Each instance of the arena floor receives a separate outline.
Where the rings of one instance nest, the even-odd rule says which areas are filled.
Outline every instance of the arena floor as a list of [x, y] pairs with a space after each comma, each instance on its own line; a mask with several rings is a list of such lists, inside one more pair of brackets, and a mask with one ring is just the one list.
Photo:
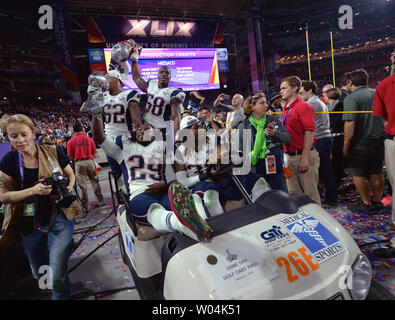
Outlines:
[[[128, 267], [122, 262], [117, 235], [102, 246], [101, 244], [119, 232], [115, 215], [111, 214], [112, 204], [108, 179], [108, 166], [99, 172], [99, 179], [103, 194], [105, 198], [106, 206], [98, 209], [95, 205], [96, 201], [89, 183], [88, 187], [91, 206], [88, 216], [75, 225], [75, 234], [74, 239], [76, 243], [82, 238], [87, 228], [94, 226], [105, 219], [97, 228], [86, 236], [77, 249], [72, 255], [69, 262], [70, 280], [72, 291], [72, 299], [77, 300], [91, 300], [95, 299], [106, 300], [140, 300], [139, 294], [134, 287], [134, 282]], [[352, 214], [344, 204], [335, 208], [325, 209], [348, 230], [359, 245], [370, 243], [389, 238], [395, 234], [395, 228], [390, 221], [390, 212], [377, 216], [369, 216], [365, 214]], [[374, 271], [373, 278], [386, 288], [395, 296], [395, 259], [382, 259], [375, 257], [371, 252], [384, 244], [365, 245], [360, 249], [368, 256]], [[50, 292], [40, 292], [34, 296], [26, 297], [26, 299], [39, 299], [43, 300], [50, 299]], [[101, 247], [81, 263], [89, 254], [100, 246]], [[345, 184], [344, 188], [350, 187]]]

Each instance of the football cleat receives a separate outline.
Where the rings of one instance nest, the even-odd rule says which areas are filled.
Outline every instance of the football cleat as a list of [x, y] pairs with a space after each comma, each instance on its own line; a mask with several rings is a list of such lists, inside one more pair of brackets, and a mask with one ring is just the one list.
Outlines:
[[188, 229], [194, 233], [198, 241], [208, 242], [210, 238], [212, 232], [212, 228], [207, 224], [205, 220], [201, 218], [196, 209], [193, 197], [191, 191], [185, 186], [181, 184], [175, 182], [170, 185], [168, 193], [170, 201], [173, 211], [176, 215], [181, 224], [188, 228]]

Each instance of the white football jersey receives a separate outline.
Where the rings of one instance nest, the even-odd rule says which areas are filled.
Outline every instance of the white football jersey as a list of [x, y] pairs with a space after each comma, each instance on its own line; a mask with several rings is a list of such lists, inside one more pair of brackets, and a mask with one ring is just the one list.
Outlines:
[[130, 136], [120, 136], [116, 137], [115, 143], [110, 139], [107, 138], [101, 145], [106, 154], [111, 154], [111, 157], [121, 164], [124, 161], [128, 175], [128, 179], [130, 195], [130, 200], [147, 189], [150, 184], [159, 183], [165, 183], [165, 143], [162, 141], [155, 141], [148, 145], [144, 146], [136, 142], [131, 142]]
[[175, 153], [175, 162], [180, 164], [184, 164], [187, 169], [187, 176], [189, 177], [198, 175], [207, 171], [207, 166], [208, 168], [207, 162], [209, 158], [210, 153], [209, 148], [203, 148], [199, 152], [193, 149], [187, 147], [182, 143], [177, 149]]
[[113, 140], [119, 135], [130, 136], [130, 131], [128, 125], [131, 125], [131, 121], [130, 114], [128, 110], [128, 105], [130, 101], [134, 101], [139, 103], [141, 95], [137, 91], [133, 90], [126, 90], [121, 92], [116, 95], [112, 95], [108, 92], [104, 93], [104, 104], [103, 114], [104, 130], [105, 134]]
[[185, 93], [181, 90], [173, 87], [159, 88], [157, 80], [151, 80], [148, 82], [147, 95], [147, 101], [145, 111], [145, 120], [155, 128], [161, 129], [166, 127], [166, 121], [171, 121], [171, 106], [170, 104], [171, 98], [176, 97], [180, 99], [181, 103], [185, 100]]

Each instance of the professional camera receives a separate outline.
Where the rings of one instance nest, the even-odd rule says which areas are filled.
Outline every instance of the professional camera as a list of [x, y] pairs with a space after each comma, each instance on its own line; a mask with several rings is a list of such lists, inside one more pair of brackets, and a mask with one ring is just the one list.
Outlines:
[[52, 176], [45, 179], [44, 178], [43, 184], [46, 185], [50, 185], [53, 187], [52, 192], [51, 194], [55, 194], [57, 197], [59, 205], [62, 208], [68, 208], [71, 204], [73, 202], [76, 200], [76, 196], [75, 196], [68, 191], [67, 187], [69, 183], [69, 181], [68, 177], [58, 172], [54, 172]]

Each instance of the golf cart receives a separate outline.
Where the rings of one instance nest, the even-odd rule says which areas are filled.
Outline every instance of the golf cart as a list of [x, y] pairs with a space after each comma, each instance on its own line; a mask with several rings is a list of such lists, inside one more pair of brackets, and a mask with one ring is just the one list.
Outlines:
[[126, 194], [121, 194], [123, 204], [119, 205], [117, 215], [119, 226], [119, 240], [122, 257], [130, 269], [141, 299], [199, 300], [252, 299], [351, 299], [360, 300], [366, 298], [371, 284], [372, 270], [370, 263], [349, 234], [333, 217], [304, 194], [290, 195], [281, 191], [271, 190], [261, 195], [253, 204], [246, 198], [245, 205], [207, 219], [208, 224], [214, 229], [210, 242], [197, 242], [179, 233], [161, 234], [150, 227], [138, 225], [134, 221]]

